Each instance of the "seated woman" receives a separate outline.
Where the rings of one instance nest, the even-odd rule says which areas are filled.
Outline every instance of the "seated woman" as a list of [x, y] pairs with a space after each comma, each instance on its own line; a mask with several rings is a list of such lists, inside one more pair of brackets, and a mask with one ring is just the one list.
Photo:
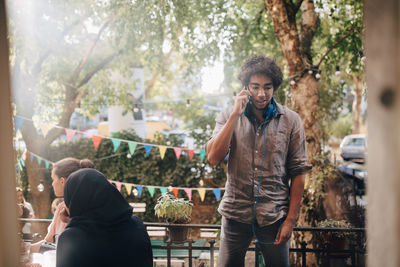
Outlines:
[[59, 237], [57, 248], [57, 267], [118, 266], [126, 266], [151, 267], [153, 262], [150, 239], [142, 222], [136, 217], [132, 215], [132, 208], [116, 188], [107, 181], [103, 174], [93, 169], [82, 169], [71, 174], [67, 180], [64, 189], [64, 200], [70, 215], [70, 220], [66, 228]]
[[[80, 169], [85, 168], [94, 168], [93, 162], [88, 159], [79, 160], [79, 159], [69, 157], [58, 161], [53, 164], [52, 172], [51, 176], [53, 181], [52, 184], [54, 191], [55, 197], [63, 197], [64, 191], [64, 186], [66, 181], [70, 174]], [[37, 252], [51, 248], [56, 246], [46, 246], [44, 242], [56, 245], [59, 234], [64, 230], [64, 229], [69, 219], [65, 211], [65, 206], [64, 202], [60, 202], [56, 207], [52, 221], [48, 228], [48, 232], [44, 239], [36, 243], [32, 244], [31, 248], [31, 252]]]

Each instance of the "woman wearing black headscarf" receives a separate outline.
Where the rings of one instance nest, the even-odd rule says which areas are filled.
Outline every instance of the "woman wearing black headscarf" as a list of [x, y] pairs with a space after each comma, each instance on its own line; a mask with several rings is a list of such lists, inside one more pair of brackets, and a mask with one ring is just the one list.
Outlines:
[[71, 174], [67, 180], [64, 190], [64, 200], [71, 218], [64, 232], [60, 235], [57, 247], [57, 267], [118, 266], [134, 266], [143, 267], [152, 266], [152, 253], [150, 239], [142, 222], [136, 217], [132, 215], [132, 209], [116, 188], [107, 181], [103, 174], [93, 169], [82, 169]]

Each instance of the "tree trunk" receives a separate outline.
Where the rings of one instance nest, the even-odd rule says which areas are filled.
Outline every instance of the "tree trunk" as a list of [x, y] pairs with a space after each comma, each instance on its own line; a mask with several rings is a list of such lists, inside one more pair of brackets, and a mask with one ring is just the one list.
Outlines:
[[320, 139], [321, 131], [320, 126], [317, 119], [318, 105], [319, 98], [318, 97], [318, 82], [313, 75], [307, 74], [298, 80], [296, 84], [291, 87], [292, 98], [293, 106], [294, 110], [298, 112], [303, 121], [306, 137], [307, 148], [307, 152], [309, 160], [310, 160], [316, 155], [320, 154], [321, 151], [320, 146]]
[[354, 75], [355, 76], [352, 76], [355, 86], [354, 94], [355, 96], [353, 103], [352, 113], [353, 117], [353, 127], [352, 132], [353, 134], [357, 134], [361, 133], [362, 118], [361, 114], [362, 110], [361, 109], [363, 82], [362, 78], [358, 76]]
[[[312, 67], [311, 47], [314, 34], [319, 25], [319, 21], [314, 9], [314, 5], [312, 1], [304, 1], [298, 0], [297, 5], [280, 0], [265, 0], [265, 5], [268, 10], [273, 22], [275, 33], [282, 47], [289, 69], [290, 80], [294, 80], [295, 84], [291, 86], [290, 90], [292, 95], [293, 109], [298, 112], [303, 122], [306, 136], [308, 155], [310, 160], [316, 155], [320, 154], [320, 127], [317, 119], [318, 103], [319, 99], [318, 94], [318, 82], [313, 74], [309, 74], [307, 70]], [[302, 11], [302, 24], [301, 33], [298, 32], [296, 24], [296, 14], [301, 5]]]

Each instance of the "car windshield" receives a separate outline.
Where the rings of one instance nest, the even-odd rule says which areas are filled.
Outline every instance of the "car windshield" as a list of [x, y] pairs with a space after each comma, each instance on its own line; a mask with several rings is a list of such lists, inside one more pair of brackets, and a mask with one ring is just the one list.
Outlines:
[[365, 146], [365, 139], [363, 138], [350, 138], [346, 140], [345, 139], [344, 146]]

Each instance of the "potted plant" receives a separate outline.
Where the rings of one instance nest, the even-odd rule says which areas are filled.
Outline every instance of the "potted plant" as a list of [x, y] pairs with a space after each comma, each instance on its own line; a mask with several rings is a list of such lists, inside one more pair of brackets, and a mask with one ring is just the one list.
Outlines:
[[[174, 224], [188, 224], [191, 220], [192, 208], [193, 204], [189, 201], [182, 198], [176, 198], [172, 195], [167, 193], [161, 195], [158, 199], [154, 209], [156, 214], [160, 219], [164, 219], [167, 223]], [[181, 242], [187, 239], [188, 227], [168, 226], [171, 241], [176, 242]]]
[[[335, 231], [331, 231], [329, 232], [323, 232], [322, 234], [322, 238], [325, 243], [328, 242], [330, 243], [330, 248], [333, 250], [345, 250], [348, 244], [348, 240], [356, 238], [356, 234], [353, 232]], [[351, 229], [353, 226], [348, 221], [344, 220], [339, 220], [327, 219], [323, 221], [322, 221], [317, 224], [318, 227], [331, 228]], [[332, 253], [332, 255], [337, 254], [341, 254], [339, 253]]]

